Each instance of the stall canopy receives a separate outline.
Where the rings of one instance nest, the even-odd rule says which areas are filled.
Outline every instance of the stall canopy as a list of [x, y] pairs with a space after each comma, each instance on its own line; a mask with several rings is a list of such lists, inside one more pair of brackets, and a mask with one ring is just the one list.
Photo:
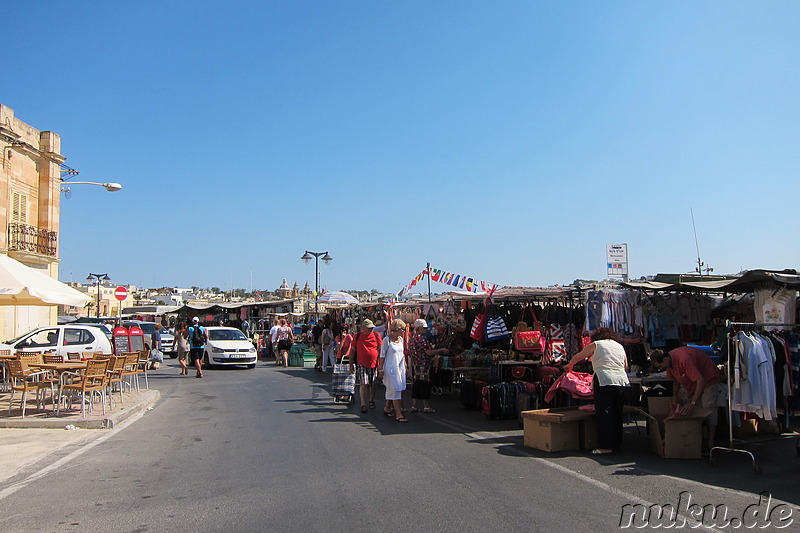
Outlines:
[[47, 275], [25, 265], [4, 254], [0, 254], [0, 305], [36, 306], [65, 305], [83, 307], [90, 301], [91, 297]]
[[621, 287], [639, 290], [670, 291], [712, 292], [723, 293], [745, 293], [752, 292], [761, 286], [770, 285], [781, 286], [792, 289], [800, 289], [800, 277], [796, 270], [788, 269], [786, 270], [756, 270], [746, 271], [739, 276], [719, 277], [702, 281], [703, 277], [699, 276], [668, 275], [660, 274], [651, 281], [634, 281], [622, 283]]
[[357, 305], [360, 301], [355, 297], [348, 293], [340, 291], [327, 291], [318, 298], [318, 303], [326, 303], [336, 305]]

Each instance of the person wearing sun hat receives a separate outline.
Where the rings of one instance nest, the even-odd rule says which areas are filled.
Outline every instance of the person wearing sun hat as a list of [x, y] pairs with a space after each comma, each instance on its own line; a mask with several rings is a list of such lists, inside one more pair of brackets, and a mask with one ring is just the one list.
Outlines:
[[373, 331], [375, 324], [369, 319], [365, 319], [362, 323], [361, 330], [355, 334], [349, 355], [350, 372], [356, 372], [356, 381], [359, 386], [359, 394], [361, 403], [360, 412], [367, 413], [367, 393], [369, 390], [369, 408], [375, 409], [375, 397], [377, 390], [377, 373], [379, 354], [381, 346], [382, 338], [379, 334]]
[[430, 405], [430, 401], [432, 386], [430, 379], [431, 368], [434, 366], [440, 355], [446, 355], [450, 352], [447, 348], [435, 349], [425, 336], [428, 326], [426, 321], [420, 318], [414, 321], [414, 333], [409, 340], [408, 349], [413, 379], [411, 409], [412, 413], [418, 412], [417, 401], [422, 400], [424, 413], [435, 413], [434, 409]]

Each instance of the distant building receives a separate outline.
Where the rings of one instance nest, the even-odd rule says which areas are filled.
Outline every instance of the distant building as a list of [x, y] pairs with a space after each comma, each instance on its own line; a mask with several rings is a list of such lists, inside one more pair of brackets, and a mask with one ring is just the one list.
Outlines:
[[291, 298], [292, 296], [292, 290], [289, 286], [287, 282], [286, 278], [284, 278], [281, 285], [277, 290], [278, 297], [282, 299]]

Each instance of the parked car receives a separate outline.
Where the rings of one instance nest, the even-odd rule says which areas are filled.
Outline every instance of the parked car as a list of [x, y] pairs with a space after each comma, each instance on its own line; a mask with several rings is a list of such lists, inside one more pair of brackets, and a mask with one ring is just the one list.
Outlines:
[[83, 323], [79, 325], [94, 327], [100, 329], [103, 333], [108, 338], [111, 343], [112, 339], [112, 330], [108, 325], [99, 323]]
[[[145, 348], [148, 352], [152, 347], [152, 337], [155, 330], [156, 323], [136, 320], [130, 320], [126, 321], [122, 321], [121, 325], [126, 328], [136, 326], [143, 330]], [[175, 345], [174, 335], [164, 328], [160, 332], [161, 344], [161, 351], [173, 358], [177, 358], [177, 353]]]
[[207, 331], [208, 339], [205, 345], [203, 364], [210, 368], [216, 365], [245, 365], [250, 369], [255, 368], [257, 357], [256, 350], [252, 343], [238, 328], [210, 326], [203, 328]]
[[82, 324], [72, 324], [41, 327], [19, 336], [0, 345], [0, 349], [9, 349], [13, 352], [20, 351], [45, 353], [46, 352], [53, 352], [66, 358], [68, 352], [90, 352], [101, 351], [108, 354], [112, 353], [111, 343], [102, 330], [94, 325]]

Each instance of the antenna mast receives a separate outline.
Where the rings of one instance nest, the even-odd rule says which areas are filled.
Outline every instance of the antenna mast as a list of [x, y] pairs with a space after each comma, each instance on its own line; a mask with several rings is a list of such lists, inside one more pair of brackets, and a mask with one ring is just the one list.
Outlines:
[[704, 269], [707, 275], [714, 270], [712, 268], [707, 266], [704, 268], [705, 264], [701, 260], [698, 241], [696, 228], [695, 221], [693, 213], [693, 208], [690, 207], [694, 236], [696, 246], [697, 256], [697, 266], [694, 270], [702, 277]]

